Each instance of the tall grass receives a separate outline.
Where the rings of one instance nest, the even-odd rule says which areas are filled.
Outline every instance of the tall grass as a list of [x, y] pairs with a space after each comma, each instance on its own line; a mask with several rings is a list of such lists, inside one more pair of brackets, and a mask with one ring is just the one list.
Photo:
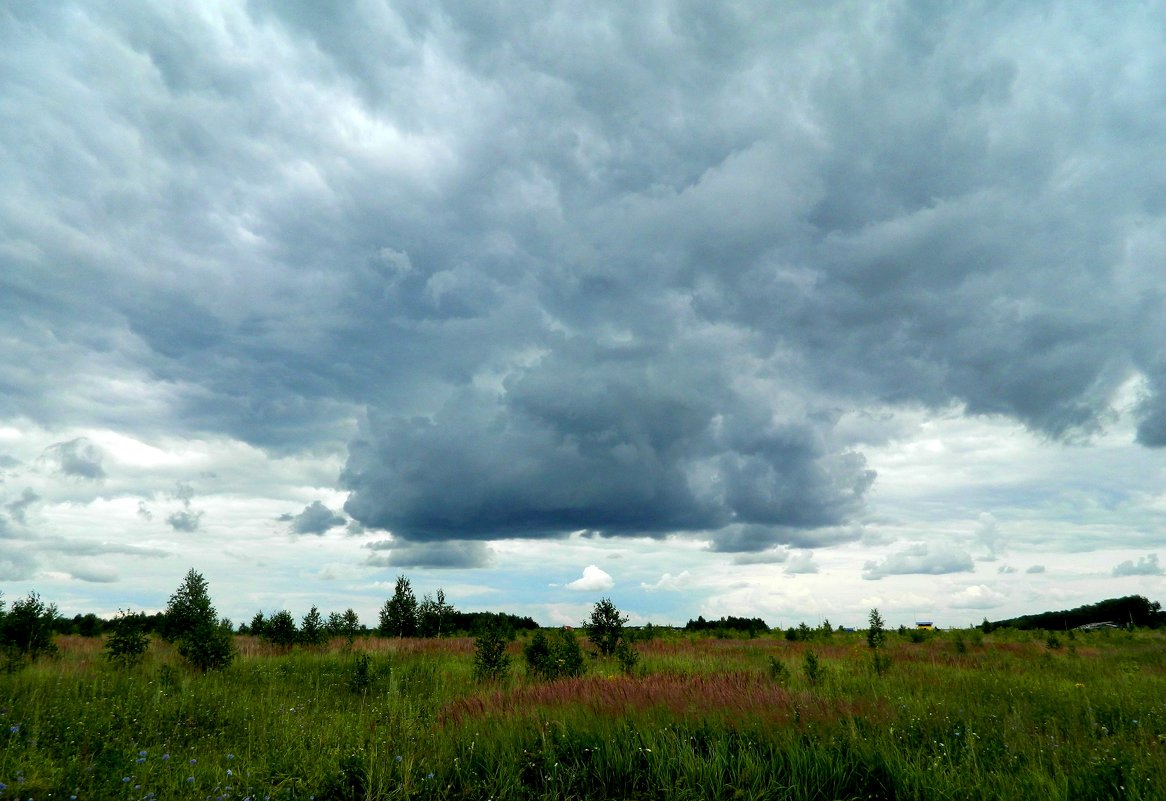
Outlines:
[[[1061, 649], [1048, 648], [1046, 637], [1000, 632], [986, 637], [937, 633], [918, 643], [890, 635], [886, 646], [891, 668], [878, 676], [860, 632], [806, 644], [771, 637], [726, 641], [675, 634], [642, 644], [635, 676], [622, 675], [615, 660], [592, 659], [585, 677], [545, 683], [519, 673], [500, 683], [473, 681], [473, 646], [469, 640], [368, 640], [281, 655], [249, 637], [238, 639], [240, 657], [225, 672], [191, 673], [167, 646], [154, 642], [141, 665], [126, 670], [106, 663], [93, 639], [61, 638], [59, 656], [0, 677], [0, 798], [157, 799], [572, 798], [993, 799], [1162, 798], [1166, 793], [1166, 637], [1156, 632], [1104, 632], [1061, 639]], [[810, 684], [800, 667], [810, 649], [820, 662], [817, 682]]]

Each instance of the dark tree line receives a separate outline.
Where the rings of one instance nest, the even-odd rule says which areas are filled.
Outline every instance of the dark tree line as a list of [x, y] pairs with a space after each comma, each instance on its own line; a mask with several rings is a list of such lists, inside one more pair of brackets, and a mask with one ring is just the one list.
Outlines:
[[771, 629], [762, 618], [749, 618], [730, 616], [724, 616], [717, 620], [706, 620], [702, 615], [696, 619], [688, 621], [684, 628], [685, 631], [699, 632], [714, 631], [729, 631], [746, 632], [750, 638], [761, 634], [768, 633]]
[[1166, 618], [1159, 602], [1152, 602], [1143, 596], [1136, 595], [1112, 599], [1067, 610], [1029, 615], [994, 622], [984, 621], [980, 628], [986, 633], [1004, 627], [1025, 630], [1067, 630], [1090, 624], [1111, 623], [1123, 626], [1154, 628], [1166, 625]]

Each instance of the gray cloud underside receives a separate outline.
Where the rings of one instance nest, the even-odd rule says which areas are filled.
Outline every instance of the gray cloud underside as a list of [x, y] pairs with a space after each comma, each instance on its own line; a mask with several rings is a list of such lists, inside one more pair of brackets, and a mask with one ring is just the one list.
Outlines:
[[[360, 523], [418, 543], [558, 534], [587, 527], [607, 534], [705, 532], [717, 550], [746, 552], [823, 543], [859, 514], [873, 478], [853, 437], [834, 428], [840, 412], [870, 405], [964, 405], [972, 413], [1007, 415], [1050, 437], [1084, 437], [1107, 423], [1114, 390], [1136, 372], [1146, 377], [1137, 437], [1148, 446], [1166, 445], [1166, 304], [1159, 273], [1166, 250], [1161, 144], [1166, 124], [1165, 47], [1154, 9], [1032, 3], [986, 10], [893, 4], [835, 7], [593, 5], [584, 17], [547, 9], [403, 3], [360, 11], [264, 2], [217, 10], [55, 4], [20, 6], [0, 17], [1, 146], [0, 267], [0, 413], [45, 423], [224, 433], [275, 450], [297, 450], [351, 437], [345, 510]], [[71, 474], [99, 479], [101, 461], [82, 452]], [[170, 516], [174, 528], [198, 528], [189, 510]]]
[[346, 524], [346, 518], [331, 510], [317, 499], [307, 506], [297, 515], [287, 515], [281, 516], [280, 520], [291, 523], [290, 529], [293, 533], [321, 535], [332, 529]]
[[[483, 542], [472, 542], [446, 541], [442, 542], [412, 543], [395, 542], [386, 555], [372, 554], [364, 563], [376, 567], [448, 569], [459, 569], [485, 567], [493, 563], [493, 551]], [[374, 551], [384, 551], [384, 543], [372, 543]]]
[[956, 548], [944, 545], [934, 546], [921, 544], [906, 547], [879, 560], [867, 562], [864, 567], [862, 578], [869, 580], [878, 580], [888, 576], [913, 574], [936, 575], [974, 571], [974, 566], [970, 555]]
[[1160, 576], [1166, 574], [1166, 570], [1158, 563], [1158, 554], [1149, 554], [1143, 557], [1139, 557], [1136, 562], [1129, 560], [1124, 561], [1113, 568], [1112, 575], [1116, 577], [1131, 576]]

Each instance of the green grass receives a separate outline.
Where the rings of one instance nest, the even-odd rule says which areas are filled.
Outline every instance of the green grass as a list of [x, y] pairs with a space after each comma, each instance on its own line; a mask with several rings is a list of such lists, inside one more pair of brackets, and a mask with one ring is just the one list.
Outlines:
[[[105, 663], [98, 641], [62, 637], [59, 658], [39, 661], [0, 678], [0, 798], [157, 799], [352, 799], [375, 798], [615, 799], [756, 798], [793, 799], [878, 798], [917, 799], [1147, 799], [1166, 798], [1166, 636], [1157, 632], [1103, 632], [1060, 638], [1061, 648], [1048, 648], [1046, 635], [1002, 631], [981, 638], [944, 631], [916, 644], [893, 634], [888, 638], [889, 671], [878, 677], [861, 632], [800, 644], [779, 637], [721, 640], [673, 634], [639, 645], [641, 659], [630, 677], [613, 660], [589, 660], [587, 676], [545, 683], [525, 677], [520, 666], [502, 683], [475, 684], [471, 641], [358, 641], [357, 651], [368, 654], [367, 687], [352, 683], [359, 657], [338, 647], [316, 652], [271, 653], [250, 638], [239, 638], [241, 655], [228, 670], [204, 675], [188, 670], [169, 648], [155, 641], [141, 666], [125, 670]], [[801, 670], [807, 649], [818, 655], [821, 676], [812, 687]], [[520, 643], [513, 643], [511, 664], [522, 665]], [[771, 659], [789, 668], [775, 681]]]

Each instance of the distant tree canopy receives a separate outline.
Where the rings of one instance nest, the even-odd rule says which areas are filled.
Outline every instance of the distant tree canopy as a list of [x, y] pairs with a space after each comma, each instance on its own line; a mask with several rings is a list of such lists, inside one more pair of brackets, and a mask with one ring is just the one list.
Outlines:
[[700, 615], [697, 619], [688, 621], [684, 628], [687, 631], [715, 631], [719, 630], [747, 632], [751, 637], [761, 633], [768, 633], [771, 629], [762, 618], [747, 618], [731, 616], [725, 616], [717, 620], [707, 621]]
[[1111, 623], [1141, 627], [1157, 628], [1166, 624], [1166, 616], [1162, 612], [1160, 603], [1150, 601], [1143, 596], [1137, 595], [1107, 600], [1062, 611], [1048, 612], [992, 622], [985, 620], [981, 627], [986, 633], [1002, 627], [1023, 630], [1065, 630], [1096, 623]]

